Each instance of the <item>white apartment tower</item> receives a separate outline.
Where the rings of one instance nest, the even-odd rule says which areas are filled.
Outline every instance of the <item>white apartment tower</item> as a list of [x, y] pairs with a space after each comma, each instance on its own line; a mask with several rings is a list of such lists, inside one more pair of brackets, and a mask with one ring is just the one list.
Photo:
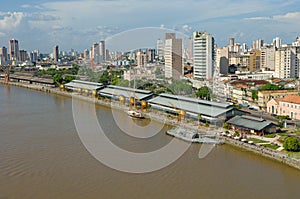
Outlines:
[[183, 67], [182, 48], [182, 39], [176, 39], [173, 34], [168, 34], [167, 32], [165, 43], [164, 51], [165, 67], [165, 77], [168, 78], [180, 79], [180, 77], [183, 73]]
[[164, 44], [163, 40], [159, 39], [157, 41], [157, 50], [158, 60], [163, 60], [164, 54]]
[[300, 47], [292, 46], [284, 46], [286, 47], [282, 47], [276, 51], [275, 56], [275, 76], [279, 78], [299, 78], [299, 71], [300, 51]]
[[215, 46], [214, 37], [210, 34], [206, 32], [194, 32], [193, 37], [193, 47], [194, 67], [194, 78], [203, 79], [208, 79], [213, 77], [214, 68], [215, 62]]

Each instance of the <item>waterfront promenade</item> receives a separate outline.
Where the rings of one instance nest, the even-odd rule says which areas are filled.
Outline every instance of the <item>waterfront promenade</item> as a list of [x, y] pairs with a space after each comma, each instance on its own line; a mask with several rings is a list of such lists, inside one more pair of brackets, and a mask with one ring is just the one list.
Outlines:
[[[179, 126], [183, 128], [190, 129], [206, 135], [215, 136], [217, 140], [219, 140], [231, 145], [251, 151], [257, 154], [280, 162], [300, 170], [300, 160], [289, 157], [285, 153], [271, 149], [258, 145], [246, 143], [234, 139], [229, 137], [223, 136], [221, 134], [224, 130], [223, 128], [211, 127], [200, 126], [198, 122], [194, 121], [195, 122], [184, 120], [178, 122], [176, 117], [168, 117], [168, 114], [154, 110], [156, 111], [145, 112], [146, 117], [150, 118], [157, 121], [173, 126]], [[107, 100], [102, 100], [89, 96], [79, 95], [75, 93], [72, 93], [61, 90], [58, 88], [51, 88], [37, 85], [27, 84], [15, 82], [9, 82], [9, 85], [11, 85], [39, 91], [54, 94], [60, 95], [68, 97], [74, 97], [78, 99], [86, 101], [104, 106], [121, 110], [128, 110], [127, 106], [117, 103], [112, 103]], [[0, 81], [1, 84], [5, 84], [1, 79]]]

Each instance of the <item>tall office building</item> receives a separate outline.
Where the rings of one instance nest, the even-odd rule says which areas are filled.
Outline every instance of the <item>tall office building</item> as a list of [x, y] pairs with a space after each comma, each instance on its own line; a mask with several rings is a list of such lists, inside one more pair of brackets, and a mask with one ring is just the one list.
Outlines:
[[193, 36], [194, 42], [193, 41], [194, 72], [194, 78], [203, 79], [208, 79], [213, 77], [215, 61], [215, 44], [214, 37], [210, 34], [206, 32], [194, 32]]
[[261, 48], [261, 46], [262, 48], [264, 44], [264, 40], [259, 39], [255, 41], [253, 41], [252, 46], [252, 50], [260, 50]]
[[14, 39], [11, 39], [9, 42], [9, 50], [10, 60], [13, 61], [19, 61], [19, 56], [18, 58], [19, 52], [19, 47], [18, 40]]
[[28, 60], [28, 55], [26, 50], [19, 50], [19, 61], [24, 62]]
[[8, 59], [7, 48], [3, 46], [4, 47], [0, 48], [0, 65], [2, 65], [6, 64]]
[[39, 56], [39, 52], [36, 50], [35, 50], [31, 52], [30, 55], [30, 61], [32, 62], [36, 62], [38, 60]]
[[182, 39], [176, 39], [176, 37], [175, 33], [166, 33], [166, 37], [164, 50], [165, 68], [165, 77], [168, 78], [180, 79], [180, 77], [183, 73], [183, 67], [182, 48]]
[[273, 44], [277, 49], [281, 47], [282, 42], [280, 38], [278, 37], [277, 37], [273, 39]]
[[53, 53], [53, 57], [54, 63], [57, 63], [58, 62], [59, 54], [59, 48], [57, 44], [54, 48]]
[[101, 42], [100, 40], [99, 47], [100, 61], [100, 63], [102, 63], [106, 61], [106, 55], [105, 42], [103, 39]]
[[98, 43], [94, 43], [91, 50], [91, 57], [94, 61], [94, 62], [98, 64], [99, 62], [100, 64], [100, 52], [99, 45]]
[[157, 41], [157, 48], [158, 60], [163, 60], [164, 56], [164, 44], [163, 40], [159, 39]]

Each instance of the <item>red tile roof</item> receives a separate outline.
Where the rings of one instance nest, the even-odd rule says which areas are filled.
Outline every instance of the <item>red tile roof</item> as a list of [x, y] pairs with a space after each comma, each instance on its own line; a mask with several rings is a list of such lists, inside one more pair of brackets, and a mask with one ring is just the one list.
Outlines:
[[294, 95], [289, 95], [284, 98], [280, 100], [283, 102], [287, 102], [291, 103], [300, 104], [300, 96]]

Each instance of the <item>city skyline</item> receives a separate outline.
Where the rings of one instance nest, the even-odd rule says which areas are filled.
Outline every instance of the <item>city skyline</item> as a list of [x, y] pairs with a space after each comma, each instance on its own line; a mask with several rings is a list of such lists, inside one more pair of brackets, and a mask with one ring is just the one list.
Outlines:
[[[20, 41], [22, 41], [21, 48], [29, 50], [39, 49], [42, 52], [48, 53], [52, 51], [53, 46], [59, 44], [62, 50], [68, 50], [72, 48], [81, 51], [87, 48], [93, 43], [98, 42], [121, 32], [137, 28], [150, 27], [173, 29], [191, 36], [193, 31], [209, 31], [214, 37], [218, 46], [224, 46], [228, 44], [228, 38], [234, 37], [237, 42], [251, 44], [252, 40], [263, 39], [267, 43], [271, 43], [273, 38], [280, 37], [284, 43], [289, 43], [293, 42], [300, 32], [300, 28], [299, 24], [300, 18], [299, 6], [296, 1], [284, 1], [280, 0], [274, 1], [241, 1], [237, 2], [232, 0], [214, 2], [196, 1], [189, 0], [184, 2], [175, 0], [171, 3], [168, 1], [139, 1], [135, 0], [127, 1], [120, 0], [112, 1], [105, 1], [47, 0], [44, 1], [34, 0], [29, 2], [16, 2], [8, 4], [3, 4], [0, 9], [0, 44], [6, 46], [8, 40], [15, 38]], [[146, 37], [144, 42], [147, 43]]]

